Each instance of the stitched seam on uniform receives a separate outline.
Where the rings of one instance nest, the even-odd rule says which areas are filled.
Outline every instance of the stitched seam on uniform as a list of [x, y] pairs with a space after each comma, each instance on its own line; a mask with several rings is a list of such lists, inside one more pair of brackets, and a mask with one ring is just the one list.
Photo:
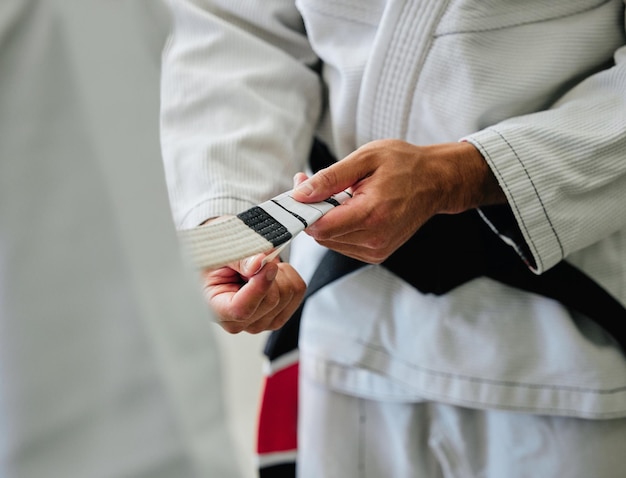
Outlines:
[[[371, 104], [374, 111], [380, 103], [379, 99], [383, 88], [382, 83], [388, 69], [391, 55], [385, 55], [383, 62], [380, 70], [382, 73], [378, 79]], [[378, 126], [376, 119], [378, 115], [372, 115], [373, 119], [370, 120], [370, 126], [369, 137], [372, 138], [374, 137], [374, 132]], [[407, 5], [405, 1], [402, 11], [401, 15], [403, 15]]]
[[[376, 115], [374, 119], [371, 123], [370, 137], [376, 137], [382, 135], [386, 136], [390, 134], [382, 128], [389, 122], [390, 112], [398, 110], [396, 104], [402, 101], [401, 95], [393, 95], [389, 101], [380, 101], [390, 84], [396, 84], [389, 81], [388, 78], [401, 78], [404, 76], [398, 73], [399, 69], [407, 64], [407, 57], [403, 56], [402, 61], [396, 61], [396, 57], [399, 53], [386, 55], [381, 69], [382, 73], [377, 85], [373, 102], [375, 109], [377, 105], [381, 113]], [[402, 51], [398, 44], [404, 45], [406, 44], [413, 45], [413, 40], [415, 36], [419, 34], [422, 18], [418, 18], [418, 27], [409, 29], [410, 35], [408, 38], [402, 35], [404, 26], [413, 20], [415, 16], [413, 8], [417, 9], [416, 2], [405, 1], [399, 16], [400, 20], [396, 24], [391, 40], [389, 42], [388, 52], [393, 52]]]
[[[393, 61], [396, 55], [390, 54], [386, 54], [381, 68], [382, 74], [378, 81], [372, 104], [376, 108], [380, 109], [380, 114], [375, 114], [371, 124], [370, 137], [376, 137], [381, 136], [382, 125], [388, 122], [388, 111], [393, 111], [391, 107], [390, 101], [381, 101], [384, 92], [385, 92], [389, 82], [386, 78], [401, 78], [402, 76], [398, 74], [398, 68], [401, 62]], [[393, 47], [398, 41], [398, 32], [402, 31], [402, 26], [407, 22], [410, 15], [406, 12], [413, 6], [413, 2], [405, 1], [399, 14], [400, 20], [395, 26], [394, 32], [389, 42], [390, 47], [386, 49], [391, 53], [397, 49]], [[412, 35], [407, 39], [403, 43], [409, 43], [413, 37]], [[412, 32], [414, 34], [420, 28], [415, 28]]]
[[[535, 413], [542, 413], [559, 414], [568, 413], [574, 416], [585, 416], [597, 418], [601, 418], [622, 417], [626, 410], [626, 408], [621, 409], [610, 412], [587, 412], [572, 408], [536, 406], [527, 406], [496, 404], [490, 404], [489, 407], [502, 410], [521, 411]], [[456, 397], [452, 399], [446, 394], [437, 393], [430, 391], [420, 394], [420, 398], [428, 399], [437, 398], [445, 400], [452, 400], [458, 404], [468, 404], [475, 408], [484, 408], [486, 404], [482, 401], [464, 399]], [[396, 397], [393, 395], [389, 395], [390, 400]], [[399, 380], [392, 376], [391, 380]], [[344, 390], [351, 390], [349, 387]]]
[[[497, 133], [512, 151], [519, 162], [534, 190], [537, 194], [537, 190], [528, 174], [527, 170], [517, 154], [508, 141], [503, 137], [501, 133], [491, 127], [490, 129]], [[529, 240], [532, 245], [534, 250], [537, 250], [537, 247], [528, 231], [528, 229], [523, 221], [519, 208], [512, 195], [509, 195], [513, 201], [511, 207], [515, 209], [522, 221], [521, 225], [526, 233]], [[481, 142], [473, 138], [471, 139], [481, 146], [483, 150], [482, 152], [487, 155], [494, 170], [498, 175], [499, 178], [503, 178], [498, 168], [490, 154], [486, 150]], [[555, 236], [561, 252], [561, 258], [564, 255], [562, 246], [554, 229], [539, 195], [536, 194], [546, 217]], [[510, 193], [510, 190], [504, 181], [500, 181], [500, 186]], [[543, 269], [544, 267], [541, 257], [538, 257], [539, 261], [538, 262], [539, 269]]]
[[[502, 133], [494, 128], [491, 128], [494, 132], [500, 136], [501, 138], [511, 150], [517, 159], [521, 166], [536, 195], [539, 202], [550, 227], [553, 233], [559, 247], [561, 254], [560, 254], [562, 259], [564, 256], [564, 249], [562, 244], [555, 229], [554, 225], [550, 218], [546, 208], [537, 189], [524, 164], [520, 157], [517, 153], [515, 149], [510, 142], [506, 139]], [[493, 163], [496, 168], [498, 167]]]
[[[573, 408], [541, 407], [534, 407], [530, 406], [526, 407], [522, 406], [517, 406], [498, 404], [490, 404], [488, 408], [493, 408], [501, 410], [518, 411], [530, 412], [535, 413], [562, 414], [566, 412], [576, 416], [583, 414], [586, 416], [592, 416], [596, 418], [622, 416], [626, 409], [621, 409], [614, 412], [609, 412], [603, 413], [599, 412], [589, 413], [585, 413]], [[457, 398], [455, 396], [454, 402], [461, 404], [471, 405], [474, 408], [484, 408], [485, 406], [484, 402]], [[428, 393], [429, 397], [438, 398], [443, 401], [450, 400], [450, 397], [444, 394], [434, 393], [429, 391]]]
[[454, 31], [435, 34], [434, 38], [438, 38], [450, 35], [476, 33], [481, 33], [504, 30], [506, 29], [529, 25], [543, 23], [576, 16], [595, 10], [613, 1], [614, 0], [607, 0], [597, 5], [595, 5], [583, 10], [571, 13], [556, 16], [539, 20], [514, 23], [497, 27], [491, 28], [464, 30]]
[[[406, 106], [402, 115], [402, 126], [401, 137], [406, 137], [410, 118], [412, 113], [412, 109], [410, 105], [414, 104], [414, 99], [417, 92], [417, 86], [422, 77], [421, 73], [432, 51], [432, 44], [437, 37], [433, 34], [428, 43], [428, 47], [424, 49], [425, 51], [418, 66], [411, 70], [414, 76], [411, 80], [412, 88], [408, 91], [412, 92], [412, 102], [406, 102]], [[438, 19], [434, 23], [439, 24], [447, 9], [448, 5], [448, 1], [446, 1], [446, 5], [439, 9]]]
[[582, 387], [552, 385], [546, 384], [528, 383], [488, 379], [429, 369], [418, 365], [391, 354], [383, 347], [379, 345], [366, 342], [360, 339], [355, 339], [355, 342], [360, 345], [392, 358], [397, 361], [405, 365], [409, 368], [422, 371], [431, 375], [459, 379], [470, 382], [497, 385], [507, 387], [513, 387], [533, 389], [539, 389], [571, 391], [590, 393], [601, 395], [609, 395], [626, 391], [626, 385], [611, 389], [601, 390]]
[[[396, 91], [401, 92], [408, 91], [408, 87], [409, 81], [406, 68], [408, 62], [400, 61], [399, 57], [408, 58], [402, 51], [400, 45], [415, 45], [415, 40], [417, 37], [419, 44], [420, 32], [424, 27], [424, 24], [427, 24], [426, 15], [418, 19], [418, 22], [415, 28], [409, 30], [410, 33], [408, 38], [404, 37], [402, 33], [408, 24], [417, 17], [417, 5], [403, 17], [403, 21], [399, 22], [394, 33], [392, 46], [388, 51], [400, 51], [400, 55], [390, 55], [388, 56], [396, 58], [395, 67], [387, 76], [387, 78], [401, 78], [400, 82], [395, 82], [398, 87]], [[383, 104], [386, 106], [385, 114], [379, 117], [379, 121], [384, 121], [387, 117], [387, 122], [394, 117], [393, 111], [401, 111], [408, 106], [402, 94], [395, 94], [390, 97], [388, 94], [387, 99]], [[421, 55], [419, 65], [423, 65], [424, 55]], [[393, 83], [389, 79], [386, 83], [387, 87]], [[410, 1], [406, 3], [412, 6], [417, 3]], [[411, 68], [409, 72], [415, 72], [418, 68]], [[387, 130], [385, 136], [391, 133]], [[384, 131], [380, 127], [378, 131]], [[394, 127], [391, 131], [395, 131]]]
[[[497, 166], [493, 160], [491, 156], [480, 142], [474, 138], [472, 139], [483, 148], [483, 153], [487, 155], [491, 161], [490, 162], [493, 167], [499, 178], [503, 178], [502, 177]], [[528, 231], [524, 222], [522, 222], [522, 226], [526, 232], [532, 245], [533, 245], [533, 249], [537, 249], [532, 238]], [[510, 190], [507, 185], [503, 180], [500, 184], [506, 191], [510, 193]], [[518, 207], [517, 208], [517, 203], [513, 202], [512, 206], [518, 213], [519, 217], [521, 217], [521, 214]], [[540, 257], [540, 265], [543, 270], [543, 264]]]

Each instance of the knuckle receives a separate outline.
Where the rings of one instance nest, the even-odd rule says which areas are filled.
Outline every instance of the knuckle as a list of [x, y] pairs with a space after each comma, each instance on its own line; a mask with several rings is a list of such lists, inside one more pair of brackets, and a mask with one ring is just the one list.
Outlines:
[[295, 291], [295, 295], [299, 300], [303, 297], [306, 292], [307, 286], [305, 282], [301, 281], [296, 287], [294, 293]]
[[229, 319], [232, 321], [238, 323], [244, 323], [248, 322], [252, 313], [247, 307], [232, 308]]
[[368, 262], [372, 264], [381, 264], [385, 259], [386, 258], [378, 254], [374, 254], [371, 256], [370, 257]]
[[245, 328], [243, 324], [231, 322], [222, 322], [221, 325], [224, 330], [228, 333], [233, 335], [238, 334], [244, 330]]
[[365, 246], [366, 247], [371, 250], [373, 255], [376, 255], [386, 248], [388, 244], [388, 238], [381, 234], [371, 235], [366, 241]]
[[262, 321], [260, 321], [250, 325], [246, 330], [249, 333], [255, 335], [265, 331], [267, 328], [264, 324], [260, 323]]
[[288, 321], [289, 317], [285, 317], [278, 320], [273, 321], [268, 328], [268, 330], [277, 330], [283, 327], [287, 321]]
[[369, 264], [381, 264], [385, 259], [387, 257], [373, 250], [370, 250], [365, 253], [364, 253], [360, 259], [360, 260]]
[[333, 169], [326, 168], [318, 172], [318, 178], [323, 188], [330, 188], [335, 185], [337, 181], [337, 176]]
[[382, 254], [377, 254], [374, 258], [374, 264], [380, 264], [384, 262], [388, 257], [388, 255], [386, 254], [384, 254], [380, 253]]

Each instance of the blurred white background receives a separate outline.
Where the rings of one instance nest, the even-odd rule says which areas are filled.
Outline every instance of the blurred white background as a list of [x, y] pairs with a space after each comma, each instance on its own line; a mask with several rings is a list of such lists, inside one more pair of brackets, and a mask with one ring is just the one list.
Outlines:
[[265, 333], [254, 335], [243, 333], [235, 335], [228, 334], [216, 325], [217, 332], [223, 360], [223, 375], [227, 410], [235, 439], [238, 453], [241, 458], [241, 466], [246, 474], [241, 478], [258, 478], [257, 467], [255, 456], [257, 416], [262, 383], [263, 365], [263, 349], [267, 334]]

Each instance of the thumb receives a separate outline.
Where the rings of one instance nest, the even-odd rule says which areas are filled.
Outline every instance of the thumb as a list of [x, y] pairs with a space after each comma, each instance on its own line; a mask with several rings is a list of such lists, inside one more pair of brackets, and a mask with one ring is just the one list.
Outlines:
[[362, 178], [367, 173], [356, 168], [357, 162], [351, 161], [348, 156], [347, 158], [319, 171], [309, 178], [296, 185], [291, 194], [294, 200], [305, 203], [322, 201], [337, 193], [347, 189], [352, 186]]

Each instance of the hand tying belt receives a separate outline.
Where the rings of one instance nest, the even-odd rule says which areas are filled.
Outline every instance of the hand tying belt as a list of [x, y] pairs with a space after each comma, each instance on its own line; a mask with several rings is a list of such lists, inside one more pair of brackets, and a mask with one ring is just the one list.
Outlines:
[[[423, 293], [442, 295], [471, 280], [480, 277], [487, 277], [515, 288], [553, 299], [593, 320], [601, 326], [626, 350], [626, 307], [582, 271], [564, 260], [540, 275], [534, 274], [527, 266], [515, 250], [501, 239], [480, 216], [477, 210], [470, 210], [463, 213], [434, 216], [417, 231], [411, 238], [381, 265]], [[367, 264], [328, 250], [311, 280], [305, 299], [330, 282]], [[297, 347], [297, 324], [304, 302], [283, 329], [273, 332], [267, 342], [265, 352], [270, 358], [280, 355], [280, 351]], [[320, 170], [336, 161], [323, 143], [316, 141], [313, 147], [310, 161], [314, 170]], [[491, 216], [507, 217], [511, 215], [508, 205], [483, 208]], [[517, 227], [515, 222], [511, 221], [512, 227]]]

